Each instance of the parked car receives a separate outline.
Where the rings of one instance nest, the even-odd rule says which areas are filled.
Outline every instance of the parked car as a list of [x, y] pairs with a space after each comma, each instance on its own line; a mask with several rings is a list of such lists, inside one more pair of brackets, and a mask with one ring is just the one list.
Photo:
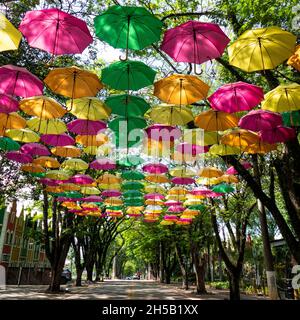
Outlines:
[[61, 275], [61, 284], [65, 284], [70, 281], [72, 280], [72, 274], [70, 270], [69, 269], [65, 269], [65, 271], [64, 269]]

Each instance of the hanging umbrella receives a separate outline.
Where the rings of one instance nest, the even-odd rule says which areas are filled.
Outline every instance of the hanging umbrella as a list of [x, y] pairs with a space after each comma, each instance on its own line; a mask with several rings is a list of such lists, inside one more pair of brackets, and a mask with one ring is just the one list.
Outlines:
[[47, 76], [44, 80], [45, 84], [55, 93], [74, 99], [77, 98], [95, 96], [99, 90], [103, 88], [103, 86], [95, 73], [72, 66], [73, 67], [57, 68], [50, 71]]
[[24, 153], [29, 154], [32, 156], [49, 156], [50, 154], [50, 153], [47, 147], [39, 143], [33, 142], [35, 143], [27, 143], [22, 146], [20, 150]]
[[232, 146], [221, 144], [215, 144], [211, 146], [208, 152], [212, 155], [226, 156], [229, 155], [237, 155], [241, 153], [241, 149], [240, 148], [236, 146]]
[[260, 136], [256, 133], [247, 130], [241, 129], [235, 129], [237, 130], [233, 130], [228, 133], [224, 134], [221, 139], [221, 143], [224, 144], [235, 147], [244, 148], [256, 143], [258, 143], [260, 139]]
[[136, 155], [131, 155], [127, 154], [126, 156], [121, 158], [117, 160], [118, 165], [121, 166], [129, 167], [136, 166], [143, 163], [144, 161], [140, 156]]
[[[95, 157], [98, 153], [98, 148], [100, 147], [94, 146], [90, 146], [83, 148], [82, 152], [90, 155], [95, 155]], [[108, 154], [108, 152], [105, 153]], [[108, 150], [110, 150], [109, 148]], [[103, 155], [102, 153], [101, 155]]]
[[229, 61], [230, 65], [237, 67], [247, 72], [251, 72], [255, 71], [273, 69], [290, 57], [293, 54], [296, 43], [296, 36], [295, 36], [289, 32], [283, 30], [278, 27], [268, 27], [266, 28], [262, 28], [250, 30], [243, 33], [233, 44], [228, 47]]
[[87, 46], [93, 42], [93, 39], [89, 31], [85, 22], [71, 15], [56, 8], [52, 8], [48, 9], [27, 11], [19, 27], [19, 29], [23, 34], [27, 40], [30, 46], [46, 51], [53, 55], [73, 54], [82, 53]]
[[55, 119], [43, 120], [39, 118], [34, 117], [29, 120], [27, 120], [27, 125], [31, 130], [44, 134], [57, 134], [55, 135], [61, 134], [67, 131], [67, 127], [63, 121], [59, 119]]
[[264, 98], [263, 88], [248, 83], [242, 82], [237, 82], [235, 83], [230, 83], [222, 86], [209, 97], [208, 98], [212, 108], [216, 110], [231, 113], [250, 110], [257, 106]]
[[169, 173], [171, 176], [178, 177], [184, 177], [182, 178], [188, 177], [192, 177], [196, 175], [196, 173], [191, 169], [184, 167], [179, 166], [181, 167], [176, 167], [170, 170]]
[[232, 175], [225, 174], [223, 175], [222, 176], [218, 178], [220, 182], [233, 183], [238, 183], [239, 181], [239, 180], [236, 176]]
[[271, 111], [276, 112], [282, 112], [286, 111], [289, 112], [297, 110], [300, 110], [300, 84], [292, 83], [287, 85], [279, 85], [274, 89], [270, 91], [265, 95], [265, 99], [262, 103], [262, 109]]
[[84, 197], [82, 200], [86, 202], [91, 202], [100, 203], [104, 200], [99, 196], [95, 196], [91, 195], [92, 196]]
[[86, 147], [89, 146], [100, 146], [108, 142], [109, 140], [108, 136], [102, 133], [100, 133], [96, 135], [77, 135], [75, 139], [76, 141], [76, 143], [81, 144]]
[[123, 129], [124, 131], [126, 127], [128, 132], [128, 134], [131, 130], [139, 128], [141, 129], [146, 127], [147, 125], [147, 123], [144, 118], [138, 117], [127, 118], [119, 117], [118, 117], [113, 120], [109, 122], [108, 127], [112, 130], [116, 132], [120, 132], [123, 134], [124, 134]]
[[99, 131], [100, 131], [106, 128], [106, 123], [102, 121], [98, 121], [79, 119], [77, 119], [72, 121], [67, 124], [68, 130], [73, 133], [81, 135], [97, 135]]
[[117, 184], [121, 182], [121, 179], [117, 176], [113, 174], [110, 174], [106, 173], [104, 174], [97, 179], [97, 183], [102, 184]]
[[69, 170], [73, 170], [80, 171], [88, 169], [88, 163], [87, 163], [81, 159], [73, 158], [75, 159], [68, 159], [64, 161], [61, 165], [61, 168]]
[[32, 97], [21, 100], [19, 106], [22, 111], [29, 115], [38, 117], [44, 120], [56, 118], [61, 118], [68, 111], [62, 107], [62, 105], [52, 98], [44, 96], [34, 96], [36, 97]]
[[285, 112], [284, 112], [281, 114], [282, 116], [283, 125], [286, 126], [292, 127], [295, 126], [295, 127], [298, 126], [299, 128], [300, 124], [300, 111], [298, 110], [299, 111]]
[[0, 52], [12, 50], [17, 50], [22, 37], [22, 35], [13, 25], [5, 16], [4, 14], [0, 13]]
[[7, 160], [8, 159], [16, 162], [25, 164], [26, 163], [30, 163], [34, 160], [33, 159], [30, 155], [23, 153], [20, 151], [10, 151], [6, 153]]
[[220, 57], [223, 53], [230, 40], [217, 24], [197, 21], [188, 21], [165, 32], [163, 41], [161, 47], [161, 49], [165, 52], [177, 62], [186, 62], [198, 64]]
[[122, 179], [127, 180], [143, 180], [145, 177], [146, 176], [142, 173], [138, 171], [135, 171], [131, 170], [129, 171], [123, 171], [121, 175]]
[[58, 180], [47, 178], [41, 178], [43, 179], [39, 179], [39, 182], [42, 184], [50, 186], [58, 186], [64, 182], [64, 180]]
[[300, 45], [297, 45], [295, 48], [293, 55], [290, 56], [287, 62], [287, 64], [291, 66], [297, 70], [298, 71], [300, 71]]
[[197, 126], [205, 130], [206, 131], [224, 131], [228, 129], [233, 128], [238, 126], [238, 118], [235, 116], [231, 114], [220, 111], [216, 111], [211, 109], [212, 110], [205, 111], [196, 116], [194, 121]]
[[126, 94], [121, 94], [123, 95], [115, 95], [108, 97], [105, 101], [105, 105], [106, 105], [110, 108], [112, 113], [115, 114], [125, 117], [130, 117], [143, 116], [145, 113], [150, 107], [150, 106], [145, 100], [140, 97], [135, 96]]
[[41, 80], [37, 77], [31, 73], [25, 68], [15, 66], [11, 65], [5, 65], [0, 68], [0, 92], [14, 96], [28, 97], [42, 95], [43, 89], [43, 84]]
[[13, 97], [4, 93], [0, 93], [0, 113], [8, 113], [15, 112], [19, 110], [19, 102]]
[[143, 193], [141, 191], [135, 190], [127, 190], [129, 191], [125, 191], [122, 195], [123, 197], [128, 199], [129, 198], [143, 198]]
[[152, 84], [156, 75], [156, 71], [155, 71], [142, 62], [138, 61], [133, 61], [128, 60], [124, 61], [119, 61], [112, 64], [102, 70], [102, 82], [107, 85], [114, 89], [121, 90], [138, 90], [144, 87], [146, 87]]
[[168, 166], [165, 165], [161, 163], [151, 163], [143, 166], [142, 169], [143, 171], [152, 174], [160, 174], [167, 173], [168, 171]]
[[193, 178], [185, 177], [174, 177], [176, 178], [172, 178], [171, 181], [174, 184], [187, 185], [195, 183], [195, 180]]
[[148, 193], [164, 193], [165, 191], [165, 190], [162, 186], [155, 184], [150, 184], [145, 186], [145, 192]]
[[121, 185], [117, 183], [108, 184], [106, 183], [100, 183], [99, 185], [98, 183], [98, 187], [101, 189], [106, 190], [119, 190], [121, 189]]
[[295, 129], [287, 127], [282, 126], [278, 126], [269, 130], [261, 130], [260, 132], [260, 136], [262, 141], [270, 144], [278, 143], [282, 142], [283, 143], [296, 137], [296, 133]]
[[189, 154], [193, 156], [195, 156], [198, 154], [204, 153], [208, 152], [209, 148], [210, 147], [205, 146], [201, 146], [193, 144], [183, 143], [181, 143], [176, 146], [176, 151], [177, 151], [184, 154]]
[[91, 169], [100, 170], [112, 170], [116, 169], [116, 163], [112, 160], [104, 158], [105, 159], [97, 159], [90, 163], [90, 167]]
[[177, 139], [181, 138], [181, 130], [178, 128], [174, 126], [158, 124], [154, 124], [146, 128], [145, 130], [149, 139], [159, 141], [167, 141], [172, 142]]
[[165, 198], [163, 194], [159, 193], [149, 193], [145, 195], [144, 194], [144, 199], [160, 200], [164, 200], [164, 198]]
[[69, 100], [66, 105], [67, 105], [68, 110], [72, 110], [70, 112], [78, 118], [81, 119], [95, 120], [106, 119], [110, 116], [111, 110], [102, 103], [102, 101], [95, 97], [85, 97], [81, 98], [75, 99], [73, 101]]
[[63, 133], [64, 134], [43, 134], [41, 137], [41, 141], [46, 144], [48, 145], [55, 146], [66, 146], [73, 145], [75, 142], [73, 138], [67, 134]]
[[100, 194], [100, 190], [95, 187], [81, 187], [80, 192], [84, 194], [93, 195], [98, 195]]
[[64, 183], [60, 185], [60, 188], [64, 191], [78, 191], [80, 190], [80, 186], [78, 186], [72, 183]]
[[156, 183], [168, 183], [169, 181], [168, 177], [164, 176], [166, 175], [156, 174], [151, 174], [145, 177], [145, 179], [146, 181]]
[[67, 145], [65, 146], [58, 146], [51, 149], [51, 153], [57, 156], [63, 157], [67, 158], [66, 157], [74, 158], [82, 156], [81, 155], [81, 150], [78, 148], [74, 146], [71, 146]]
[[[226, 170], [226, 174], [230, 175], [234, 175], [238, 174], [237, 170], [232, 166], [230, 167]], [[245, 169], [249, 169], [253, 167], [252, 166], [251, 163], [244, 161], [241, 163], [242, 165]]]
[[[0, 150], [9, 151], [16, 151], [20, 149], [20, 145], [16, 142], [10, 138], [6, 137], [0, 137]], [[20, 150], [24, 153], [27, 153], [22, 150]]]
[[69, 179], [70, 184], [71, 183], [82, 185], [88, 185], [93, 183], [94, 181], [94, 180], [91, 176], [84, 174], [77, 174], [73, 176]]
[[21, 170], [25, 172], [34, 173], [43, 173], [47, 171], [40, 165], [32, 163], [26, 163], [28, 164], [24, 164], [20, 167], [20, 171]]
[[201, 129], [187, 129], [189, 130], [184, 130], [183, 139], [184, 142], [201, 146], [205, 146], [212, 145], [217, 143], [219, 139], [219, 135], [218, 132], [212, 132], [214, 131], [208, 132], [204, 131]]
[[0, 130], [13, 129], [22, 129], [26, 127], [26, 120], [17, 113], [15, 112], [14, 112], [6, 114], [7, 113], [0, 113]]
[[53, 168], [53, 169], [61, 167], [60, 166], [60, 164], [56, 158], [54, 158], [47, 156], [42, 156], [33, 160], [33, 163], [41, 165], [42, 167], [49, 168]]
[[207, 84], [201, 81], [198, 77], [192, 75], [175, 74], [155, 82], [154, 87], [154, 95], [158, 97], [161, 100], [169, 104], [188, 105], [200, 100], [202, 100], [206, 98], [209, 88]]
[[117, 190], [105, 190], [103, 191], [102, 191], [101, 195], [104, 197], [118, 197], [122, 195], [122, 192], [121, 192]]
[[33, 142], [37, 142], [40, 140], [40, 136], [32, 130], [26, 128], [24, 129], [11, 129], [6, 131], [6, 135], [12, 139], [16, 141], [27, 143]]
[[216, 177], [220, 177], [224, 174], [223, 171], [217, 168], [213, 167], [205, 167], [201, 169], [200, 169], [199, 173], [199, 177], [207, 178], [210, 179]]
[[125, 190], [140, 190], [144, 189], [144, 185], [140, 182], [136, 181], [126, 181], [122, 183], [122, 189]]
[[189, 122], [193, 121], [194, 119], [191, 108], [183, 106], [182, 106], [162, 104], [152, 108], [150, 115], [151, 119], [157, 123], [171, 125], [185, 125]]
[[168, 195], [186, 195], [188, 192], [185, 188], [181, 187], [172, 187], [170, 190], [169, 188]]

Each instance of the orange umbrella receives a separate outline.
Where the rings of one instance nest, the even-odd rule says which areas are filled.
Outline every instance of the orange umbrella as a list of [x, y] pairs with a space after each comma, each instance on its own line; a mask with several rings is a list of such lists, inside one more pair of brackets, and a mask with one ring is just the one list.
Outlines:
[[250, 154], [265, 154], [269, 152], [273, 151], [277, 149], [277, 145], [275, 144], [270, 144], [260, 141], [259, 142], [248, 146], [244, 149], [244, 151]]
[[0, 113], [0, 130], [13, 129], [22, 129], [26, 127], [26, 120], [18, 114], [16, 112], [12, 112], [7, 114], [5, 113]]
[[119, 184], [121, 182], [121, 178], [118, 177], [112, 174], [105, 173], [96, 180], [98, 182], [96, 183], [103, 184], [109, 184], [107, 185], [115, 184]]
[[239, 181], [239, 180], [236, 176], [232, 175], [225, 175], [224, 173], [224, 175], [219, 178], [219, 179], [221, 182], [232, 183], [238, 183]]
[[199, 177], [208, 178], [208, 179], [216, 177], [220, 177], [224, 174], [223, 171], [217, 168], [213, 167], [205, 167], [201, 169], [200, 169], [199, 173]]
[[34, 159], [33, 162], [34, 164], [38, 164], [42, 166], [42, 167], [51, 168], [58, 168], [60, 167], [60, 163], [58, 162], [56, 158], [54, 158], [46, 156], [41, 156], [41, 157]]
[[65, 184], [61, 184], [59, 187], [63, 189], [61, 190], [68, 191], [78, 191], [80, 190], [80, 186], [77, 185], [72, 183], [63, 183]]
[[46, 171], [41, 165], [33, 163], [28, 163], [30, 164], [26, 164], [22, 165], [20, 169], [23, 171], [33, 173], [44, 173]]
[[149, 175], [145, 177], [145, 181], [146, 180], [150, 182], [159, 183], [168, 183], [169, 181], [169, 180], [166, 176], [162, 175], [158, 175], [154, 174], [153, 175]]
[[51, 149], [51, 151], [54, 155], [62, 157], [72, 157], [76, 158], [81, 156], [81, 150], [78, 148], [74, 146], [65, 146], [61, 147], [59, 146]]
[[222, 136], [221, 141], [221, 143], [227, 145], [235, 147], [244, 148], [254, 144], [259, 143], [260, 139], [260, 137], [258, 134], [251, 131], [246, 130], [242, 129], [236, 129]]
[[86, 147], [91, 146], [100, 146], [103, 144], [107, 143], [109, 139], [108, 136], [102, 133], [95, 135], [77, 135], [75, 139], [77, 144], [78, 143], [81, 144]]

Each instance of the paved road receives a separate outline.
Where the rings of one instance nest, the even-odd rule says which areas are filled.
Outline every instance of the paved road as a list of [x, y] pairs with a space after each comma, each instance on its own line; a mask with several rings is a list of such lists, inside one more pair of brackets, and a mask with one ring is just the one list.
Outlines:
[[[64, 300], [75, 299], [84, 299], [88, 300], [95, 299], [134, 299], [151, 300], [155, 299], [166, 300], [175, 300], [179, 299], [186, 300], [208, 300], [228, 299], [228, 293], [215, 291], [208, 295], [201, 296], [197, 296], [189, 291], [185, 292], [184, 290], [179, 289], [174, 285], [164, 285], [153, 281], [139, 280], [136, 281], [132, 280], [115, 280], [117, 281], [109, 280], [102, 283], [93, 284], [79, 288], [75, 287], [69, 287], [70, 293], [62, 294], [45, 294], [46, 286], [7, 286], [6, 291], [0, 291], [0, 300], [19, 299], [29, 300], [32, 299], [60, 299]], [[255, 297], [251, 297], [247, 296], [246, 299], [258, 299]]]

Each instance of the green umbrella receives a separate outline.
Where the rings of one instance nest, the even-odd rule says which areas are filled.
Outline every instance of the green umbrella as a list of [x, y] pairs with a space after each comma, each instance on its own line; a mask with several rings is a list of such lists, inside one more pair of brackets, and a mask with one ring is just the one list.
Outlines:
[[192, 210], [198, 210], [203, 211], [207, 208], [205, 206], [201, 204], [196, 204], [198, 205], [191, 205], [187, 207]]
[[131, 95], [125, 94], [121, 94], [123, 95], [114, 95], [110, 97], [109, 97], [105, 100], [105, 104], [111, 109], [113, 114], [116, 114], [125, 117], [130, 117], [143, 116], [145, 113], [150, 107], [150, 105], [143, 99], [139, 97]]
[[32, 175], [31, 176], [40, 178], [44, 178], [46, 175], [45, 171], [44, 173], [34, 173], [32, 172], [28, 174]]
[[141, 157], [134, 155], [127, 155], [127, 156], [116, 161], [119, 166], [129, 167], [136, 166], [143, 163], [144, 161]]
[[97, 16], [94, 20], [94, 25], [97, 36], [102, 40], [108, 43], [115, 48], [123, 48], [136, 50], [140, 50], [153, 43], [159, 40], [163, 23], [143, 7], [134, 7], [115, 5], [110, 7], [107, 11]]
[[0, 140], [0, 150], [9, 151], [15, 151], [20, 149], [20, 144], [10, 138], [6, 137], [1, 137]]
[[106, 209], [113, 210], [122, 210], [123, 208], [123, 206], [106, 206]]
[[122, 185], [122, 189], [125, 190], [140, 190], [144, 189], [144, 185], [140, 182], [134, 181], [126, 181], [128, 182], [123, 182]]
[[296, 110], [298, 111], [287, 112], [283, 112], [282, 114], [282, 118], [284, 126], [290, 126], [288, 127], [296, 126], [300, 126], [300, 111]]
[[235, 189], [231, 185], [224, 183], [220, 183], [222, 184], [217, 185], [212, 188], [212, 191], [220, 193], [229, 193], [234, 191]]
[[122, 196], [127, 199], [125, 201], [129, 199], [136, 198], [142, 198], [143, 200], [143, 193], [141, 191], [135, 190], [127, 190], [129, 191], [125, 191], [122, 195]]
[[141, 129], [146, 127], [147, 125], [147, 123], [144, 118], [138, 117], [134, 117], [126, 118], [122, 117], [118, 117], [113, 120], [109, 122], [108, 127], [115, 132], [121, 131], [123, 135], [126, 128], [127, 126], [127, 131], [129, 132], [134, 129], [140, 128]]
[[128, 200], [124, 201], [124, 205], [127, 206], [143, 206], [144, 204], [144, 200], [140, 198], [135, 198]]
[[[115, 132], [115, 145], [117, 149], [122, 148], [128, 148], [126, 149], [133, 147], [137, 147], [141, 143], [143, 139], [139, 136], [135, 137], [134, 139], [130, 139], [130, 142], [129, 139], [126, 141], [122, 132]], [[122, 138], [119, 137], [121, 136]], [[127, 165], [130, 166], [132, 165]]]
[[55, 195], [57, 196], [70, 198], [74, 198], [74, 199], [78, 198], [82, 198], [83, 196], [82, 194], [76, 191], [72, 191], [70, 192], [66, 192], [56, 193]]
[[102, 82], [111, 87], [118, 90], [138, 90], [149, 85], [153, 84], [156, 73], [155, 71], [142, 62], [138, 61], [132, 61], [128, 60], [126, 61], [119, 61], [112, 64], [102, 70]]
[[128, 180], [143, 180], [145, 177], [146, 176], [142, 173], [138, 171], [134, 171], [130, 170], [132, 171], [123, 171], [121, 177], [123, 178], [121, 179]]

